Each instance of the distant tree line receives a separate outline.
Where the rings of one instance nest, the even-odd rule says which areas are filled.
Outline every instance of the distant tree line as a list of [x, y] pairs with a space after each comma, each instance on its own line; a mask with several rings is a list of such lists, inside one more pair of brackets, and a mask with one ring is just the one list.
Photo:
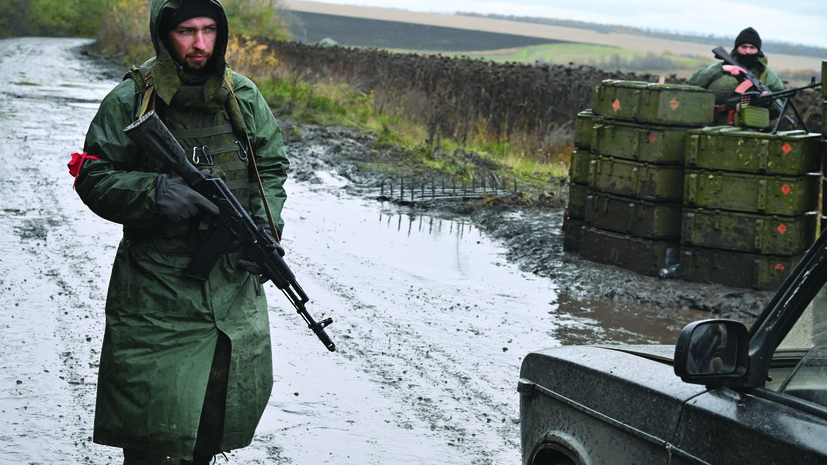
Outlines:
[[[125, 55], [130, 62], [133, 57], [148, 58], [147, 54], [152, 52], [148, 29], [150, 0], [0, 0], [0, 37], [22, 36], [73, 37], [99, 38], [99, 45], [104, 53]], [[223, 4], [230, 20], [231, 33], [241, 36], [263, 36], [285, 40], [288, 36], [287, 28], [282, 19], [285, 15], [279, 14], [280, 0], [224, 0]]]
[[[637, 28], [628, 26], [602, 24], [571, 20], [494, 14], [482, 15], [474, 13], [456, 13], [465, 16], [483, 16], [488, 18], [574, 28], [592, 30], [602, 33], [613, 33], [635, 35], [703, 44], [713, 46], [728, 45], [734, 42], [735, 36], [718, 36], [710, 34], [698, 34], [676, 33], [652, 29]], [[817, 57], [827, 57], [827, 48], [782, 42], [763, 41], [762, 48], [765, 52]]]
[[21, 36], [75, 36], [94, 37], [102, 25], [105, 8], [113, 0], [3, 0], [0, 4], [0, 37]]

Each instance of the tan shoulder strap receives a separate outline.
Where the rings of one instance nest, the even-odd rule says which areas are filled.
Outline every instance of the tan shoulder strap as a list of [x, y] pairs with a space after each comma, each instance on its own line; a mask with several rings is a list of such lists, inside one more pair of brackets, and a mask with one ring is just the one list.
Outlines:
[[141, 108], [140, 117], [142, 117], [149, 111], [155, 111], [155, 97], [156, 95], [154, 86], [150, 84], [147, 87], [144, 93], [144, 96], [142, 100]]
[[[141, 105], [141, 111], [139, 116], [142, 117], [149, 111], [155, 111], [155, 98], [156, 94], [152, 75], [152, 71], [150, 68], [145, 74], [141, 73], [140, 75], [142, 79], [145, 89]], [[146, 64], [139, 69], [139, 72], [143, 71]]]

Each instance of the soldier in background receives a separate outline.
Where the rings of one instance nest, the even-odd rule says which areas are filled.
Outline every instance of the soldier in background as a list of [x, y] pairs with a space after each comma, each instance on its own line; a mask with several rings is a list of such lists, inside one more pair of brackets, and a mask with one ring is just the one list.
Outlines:
[[762, 42], [758, 33], [751, 27], [747, 27], [736, 37], [731, 55], [741, 66], [736, 66], [723, 63], [716, 63], [705, 68], [697, 71], [689, 78], [689, 84], [706, 88], [714, 93], [716, 106], [723, 104], [729, 99], [746, 90], [742, 84], [745, 80], [746, 68], [773, 92], [784, 90], [783, 84], [777, 75], [768, 66], [768, 58], [761, 50]]

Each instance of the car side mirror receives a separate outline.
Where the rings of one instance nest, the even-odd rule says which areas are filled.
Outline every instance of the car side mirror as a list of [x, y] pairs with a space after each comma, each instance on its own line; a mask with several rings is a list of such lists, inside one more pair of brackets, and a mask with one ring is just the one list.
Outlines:
[[676, 344], [674, 362], [674, 371], [685, 383], [702, 384], [712, 387], [723, 386], [735, 386], [742, 383], [749, 364], [749, 337], [747, 328], [743, 323], [732, 320], [715, 319], [695, 322], [688, 325], [681, 331]]

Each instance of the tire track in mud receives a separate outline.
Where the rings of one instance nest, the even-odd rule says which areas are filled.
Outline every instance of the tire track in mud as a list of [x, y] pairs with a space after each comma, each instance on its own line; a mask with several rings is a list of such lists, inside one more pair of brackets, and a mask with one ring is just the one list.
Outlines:
[[[7, 344], [2, 359], [14, 362], [4, 367], [2, 379], [5, 385], [12, 378], [18, 387], [3, 403], [24, 418], [24, 427], [0, 423], [0, 431], [7, 430], [11, 458], [20, 463], [98, 463], [116, 461], [91, 447], [91, 425], [96, 379], [97, 357], [102, 331], [104, 267], [101, 257], [109, 253], [106, 244], [113, 241], [112, 227], [106, 227], [86, 209], [72, 191], [66, 166], [71, 152], [81, 149], [84, 127], [78, 122], [90, 120], [105, 89], [111, 88], [115, 83], [99, 81], [94, 70], [78, 61], [78, 51], [88, 40], [23, 38], [0, 41], [1, 79], [5, 84], [0, 93], [0, 141], [5, 156], [2, 176], [4, 215], [0, 260], [4, 265], [0, 281], [6, 290], [0, 298], [5, 309], [1, 318], [7, 321], [4, 340], [18, 340], [17, 346]], [[59, 70], [44, 64], [65, 63]]]
[[[329, 289], [351, 303], [350, 312], [357, 312], [363, 324], [349, 324], [345, 330], [347, 337], [345, 358], [356, 365], [372, 379], [381, 384], [380, 394], [408, 407], [394, 412], [393, 422], [401, 428], [410, 428], [411, 415], [429, 426], [431, 431], [445, 436], [444, 441], [455, 449], [471, 463], [485, 464], [516, 463], [519, 449], [518, 424], [516, 405], [516, 382], [505, 384], [509, 389], [504, 395], [512, 402], [493, 398], [490, 386], [501, 384], [487, 375], [503, 374], [489, 371], [489, 367], [468, 366], [468, 357], [462, 357], [458, 352], [463, 349], [455, 346], [453, 354], [449, 346], [431, 341], [433, 332], [438, 324], [419, 319], [420, 315], [402, 322], [395, 318], [392, 310], [398, 303], [391, 297], [383, 308], [363, 301], [357, 291], [347, 284], [339, 282], [338, 276], [320, 272], [318, 278], [327, 283]], [[405, 311], [418, 306], [436, 311], [451, 310], [438, 305], [453, 307], [461, 304], [448, 304], [442, 299], [423, 296], [421, 289], [413, 286], [403, 298], [408, 301]], [[334, 331], [343, 331], [338, 321]], [[517, 379], [510, 372], [505, 378]], [[430, 328], [431, 335], [423, 334]]]

